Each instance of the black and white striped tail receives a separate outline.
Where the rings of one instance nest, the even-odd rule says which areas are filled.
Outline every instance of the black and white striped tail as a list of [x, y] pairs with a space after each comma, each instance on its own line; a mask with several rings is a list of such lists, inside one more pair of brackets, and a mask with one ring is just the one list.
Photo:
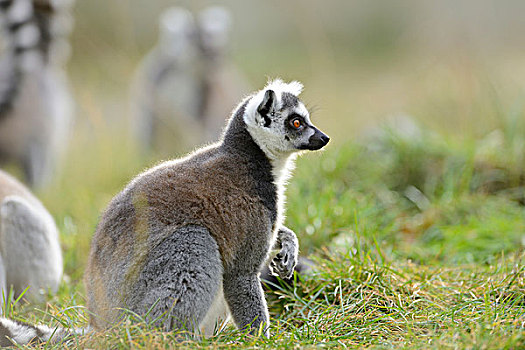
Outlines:
[[43, 325], [32, 325], [25, 323], [4, 318], [0, 318], [0, 347], [6, 347], [16, 345], [36, 344], [50, 342], [56, 344], [70, 337], [75, 334], [80, 335], [84, 334], [90, 330], [88, 329], [83, 329], [69, 330], [59, 327], [53, 328]]
[[72, 0], [0, 0], [0, 30], [5, 41], [0, 60], [0, 119], [10, 110], [15, 100], [23, 78], [24, 73], [30, 70], [40, 69], [42, 65], [62, 61], [55, 56], [68, 56], [62, 52], [70, 50], [66, 39], [72, 27], [70, 12]]
[[40, 37], [39, 31], [34, 20], [34, 15], [33, 6], [31, 0], [0, 0], [0, 8], [2, 24], [2, 31], [5, 42], [4, 53], [0, 60], [0, 118], [8, 112], [12, 106], [21, 83], [23, 69], [25, 65], [30, 64], [31, 58], [34, 54], [32, 51], [37, 47]]

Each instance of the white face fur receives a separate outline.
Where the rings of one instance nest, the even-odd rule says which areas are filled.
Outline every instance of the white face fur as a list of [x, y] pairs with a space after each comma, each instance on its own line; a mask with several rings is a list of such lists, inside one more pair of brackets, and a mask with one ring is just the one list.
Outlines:
[[301, 93], [303, 86], [298, 82], [285, 83], [280, 79], [269, 82], [266, 87], [254, 95], [248, 102], [244, 116], [244, 120], [251, 135], [270, 160], [284, 160], [293, 153], [303, 150], [314, 150], [319, 149], [328, 143], [329, 138], [319, 130], [311, 123], [308, 111], [302, 102], [296, 97]]

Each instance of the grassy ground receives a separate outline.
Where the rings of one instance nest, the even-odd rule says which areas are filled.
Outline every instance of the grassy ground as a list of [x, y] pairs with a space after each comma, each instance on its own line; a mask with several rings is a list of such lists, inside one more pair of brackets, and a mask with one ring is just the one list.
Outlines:
[[[525, 347], [525, 121], [524, 98], [507, 83], [505, 72], [485, 80], [475, 67], [456, 64], [424, 68], [407, 63], [367, 77], [367, 71], [335, 70], [329, 76], [306, 78], [306, 100], [321, 107], [313, 117], [334, 138], [327, 150], [300, 158], [288, 191], [287, 225], [298, 233], [302, 253], [316, 261], [315, 270], [299, 279], [293, 288], [267, 294], [271, 316], [271, 339], [252, 338], [229, 327], [212, 339], [181, 342], [176, 335], [161, 332], [131, 316], [107, 332], [74, 339], [68, 347], [111, 348], [272, 348], [321, 347], [518, 349]], [[103, 86], [101, 77], [109, 72], [95, 65], [75, 82], [80, 113], [68, 158], [61, 174], [53, 185], [39, 194], [59, 225], [65, 258], [65, 277], [58, 294], [45, 305], [29, 305], [21, 301], [4, 311], [7, 316], [30, 322], [79, 327], [88, 323], [82, 277], [91, 239], [100, 212], [132, 176], [158, 160], [141, 158], [132, 145], [124, 141], [122, 127], [125, 123], [124, 92], [125, 78], [134, 65], [127, 61], [120, 66], [119, 80], [111, 79]], [[412, 114], [425, 125], [404, 117], [381, 128], [370, 129], [362, 126], [364, 121], [379, 115], [395, 114], [399, 109]], [[249, 76], [286, 75], [272, 69], [275, 62], [269, 61], [267, 67], [245, 68]], [[78, 75], [83, 64], [71, 70]]]
[[[303, 251], [316, 261], [316, 269], [298, 281], [295, 287], [268, 295], [272, 321], [270, 340], [247, 337], [230, 327], [212, 339], [179, 343], [175, 335], [163, 333], [132, 317], [105, 333], [77, 339], [71, 347], [119, 348], [228, 347], [266, 348], [306, 346], [396, 348], [519, 348], [525, 345], [525, 269], [523, 247], [525, 239], [525, 209], [523, 205], [523, 168], [518, 164], [489, 162], [490, 157], [478, 155], [482, 146], [470, 147], [470, 142], [451, 145], [435, 135], [431, 136], [418, 129], [425, 142], [419, 142], [414, 134], [408, 141], [402, 131], [386, 128], [366, 143], [348, 143], [299, 160], [295, 177], [289, 188], [288, 225], [298, 232]], [[56, 217], [62, 233], [67, 277], [58, 294], [44, 306], [18, 304], [6, 314], [25, 321], [81, 326], [87, 323], [83, 288], [80, 281], [88, 250], [90, 234], [94, 229], [98, 214], [116, 190], [142, 167], [129, 148], [104, 138], [95, 143], [102, 149], [92, 149], [77, 163], [71, 162], [54, 188], [43, 193], [43, 199]], [[110, 152], [107, 158], [115, 161], [101, 161], [96, 154]], [[80, 156], [85, 146], [72, 151]]]

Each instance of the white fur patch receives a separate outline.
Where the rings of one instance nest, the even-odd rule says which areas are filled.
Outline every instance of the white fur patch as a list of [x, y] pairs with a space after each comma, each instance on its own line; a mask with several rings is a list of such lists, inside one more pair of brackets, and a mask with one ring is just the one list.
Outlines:
[[37, 26], [34, 24], [25, 24], [16, 34], [16, 40], [19, 46], [24, 47], [28, 47], [33, 46], [37, 44], [40, 37], [40, 33]]
[[224, 297], [222, 280], [212, 304], [205, 317], [201, 322], [198, 327], [198, 331], [207, 338], [212, 336], [218, 333], [223, 329], [230, 320], [230, 312], [226, 301]]
[[272, 162], [273, 169], [272, 172], [275, 180], [275, 184], [277, 188], [277, 217], [275, 226], [277, 229], [281, 227], [285, 219], [285, 211], [286, 197], [285, 192], [287, 183], [295, 166], [295, 161], [297, 154], [296, 152], [285, 159], [281, 161], [276, 161]]
[[15, 23], [22, 22], [30, 18], [33, 13], [33, 9], [32, 4], [30, 0], [18, 0], [13, 3], [9, 9], [7, 13], [7, 17], [8, 17], [11, 23]]
[[287, 83], [280, 79], [281, 78], [276, 78], [276, 79], [269, 81], [265, 87], [264, 87], [263, 91], [268, 90], [273, 90], [276, 94], [280, 95], [281, 93], [286, 92], [290, 93], [296, 96], [300, 95], [303, 89], [303, 84], [298, 81], [294, 81]]
[[0, 322], [3, 326], [9, 330], [11, 334], [9, 336], [12, 340], [19, 344], [26, 344], [37, 336], [36, 331], [32, 328], [22, 325], [10, 320], [1, 317]]
[[58, 238], [58, 231], [52, 217], [36, 199], [30, 200], [17, 195], [11, 195], [4, 198], [0, 205], [0, 230], [2, 234], [2, 246], [0, 250], [4, 262], [4, 266], [10, 275], [8, 283], [12, 285], [18, 294], [27, 287], [30, 286], [24, 297], [34, 301], [43, 301], [46, 293], [40, 293], [49, 289], [54, 293], [57, 289], [63, 271], [62, 256]]
[[308, 111], [303, 103], [299, 103], [298, 107], [297, 105], [295, 112], [304, 117], [308, 124], [311, 124], [310, 115]]
[[[32, 340], [37, 338], [41, 341], [46, 342], [50, 341], [53, 345], [61, 341], [69, 335], [74, 334], [81, 336], [86, 334], [92, 331], [91, 327], [73, 329], [67, 331], [63, 328], [59, 327], [49, 327], [45, 325], [34, 325], [29, 326], [4, 318], [0, 318], [0, 324], [9, 330], [9, 334], [6, 335], [18, 345], [26, 345]], [[38, 338], [36, 329], [42, 333]]]
[[284, 152], [289, 146], [288, 142], [284, 138], [280, 133], [276, 133], [271, 127], [265, 128], [257, 124], [247, 124], [247, 128], [250, 134], [254, 140], [270, 160], [274, 167], [278, 165], [273, 163], [278, 163], [285, 160], [293, 151]]

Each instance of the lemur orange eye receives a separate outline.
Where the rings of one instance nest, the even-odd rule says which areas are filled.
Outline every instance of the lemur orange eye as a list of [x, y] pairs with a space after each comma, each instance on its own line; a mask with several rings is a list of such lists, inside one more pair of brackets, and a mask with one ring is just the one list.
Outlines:
[[296, 118], [297, 119], [292, 120], [292, 126], [297, 129], [301, 126], [301, 122], [300, 120]]

